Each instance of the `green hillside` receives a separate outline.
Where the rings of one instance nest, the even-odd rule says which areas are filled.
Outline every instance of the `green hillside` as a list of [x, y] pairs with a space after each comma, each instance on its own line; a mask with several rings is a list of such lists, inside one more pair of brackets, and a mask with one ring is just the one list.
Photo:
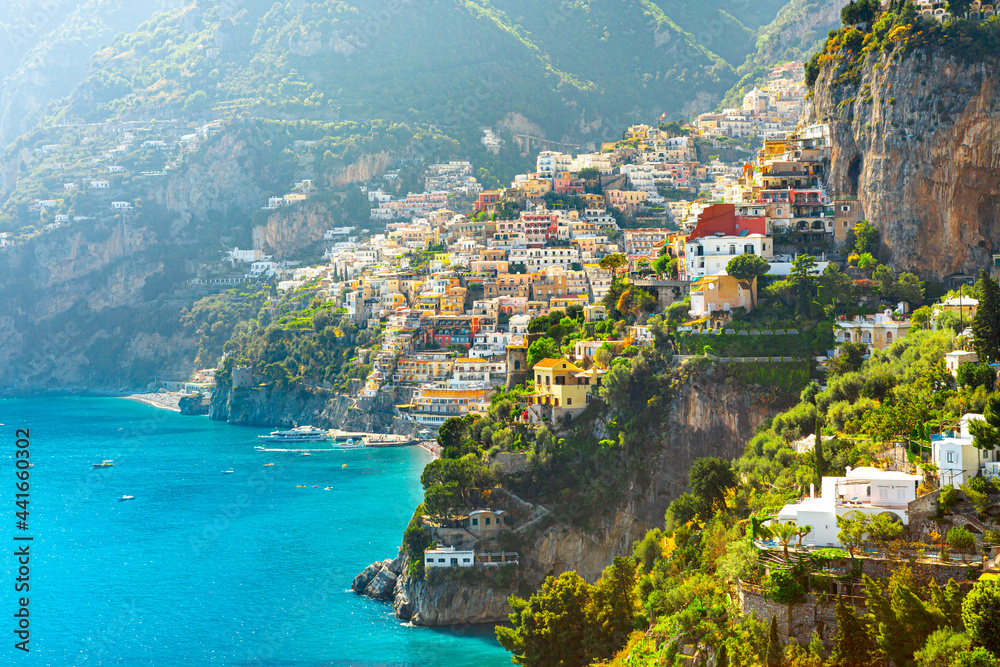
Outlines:
[[170, 118], [200, 114], [213, 117], [236, 111], [277, 118], [360, 119], [379, 117], [398, 121], [439, 123], [448, 126], [475, 126], [497, 122], [513, 112], [529, 119], [525, 132], [540, 131], [549, 137], [604, 138], [628, 122], [682, 114], [708, 107], [739, 79], [736, 69], [755, 47], [758, 28], [770, 22], [785, 3], [779, 0], [751, 4], [732, 0], [694, 1], [588, 0], [557, 2], [547, 7], [523, 0], [414, 0], [399, 4], [398, 11], [348, 2], [278, 2], [250, 0], [237, 12], [227, 11], [228, 3], [207, 0], [157, 15], [134, 32], [121, 35], [92, 58], [90, 74], [58, 115], [59, 119], [101, 120], [109, 116]]

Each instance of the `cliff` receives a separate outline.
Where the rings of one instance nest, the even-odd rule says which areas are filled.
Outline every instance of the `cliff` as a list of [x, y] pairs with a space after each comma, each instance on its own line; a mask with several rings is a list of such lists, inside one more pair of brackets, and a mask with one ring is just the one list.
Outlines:
[[982, 62], [963, 61], [933, 51], [898, 47], [890, 52], [867, 55], [856, 81], [836, 83], [848, 66], [834, 57], [824, 64], [815, 83], [808, 121], [829, 123], [832, 142], [828, 183], [832, 192], [857, 196], [867, 218], [880, 230], [881, 257], [895, 268], [938, 280], [957, 274], [972, 275], [991, 264], [991, 255], [1000, 251], [1000, 96], [995, 53]]
[[237, 424], [263, 426], [287, 426], [307, 424], [326, 429], [336, 428], [354, 432], [409, 434], [413, 429], [413, 423], [400, 419], [394, 408], [392, 398], [381, 394], [374, 400], [362, 401], [322, 389], [313, 389], [298, 385], [286, 388], [279, 388], [269, 385], [260, 387], [221, 387], [213, 394], [208, 413], [211, 419]]
[[[720, 368], [710, 367], [690, 372], [678, 371], [683, 379], [673, 398], [669, 418], [657, 431], [662, 435], [637, 468], [642, 471], [629, 476], [623, 501], [582, 526], [568, 519], [573, 509], [560, 506], [543, 507], [512, 496], [511, 500], [525, 519], [515, 528], [507, 543], [518, 543], [519, 565], [516, 580], [509, 586], [498, 585], [485, 574], [481, 582], [466, 583], [450, 580], [435, 583], [406, 575], [406, 563], [398, 560], [374, 564], [354, 585], [354, 591], [393, 601], [397, 616], [420, 626], [505, 621], [510, 608], [505, 599], [511, 594], [528, 595], [547, 578], [573, 569], [590, 582], [595, 581], [615, 556], [630, 554], [633, 542], [642, 538], [649, 529], [660, 526], [669, 503], [686, 490], [689, 468], [698, 457], [719, 456], [732, 459], [740, 455], [757, 426], [797, 402], [797, 395], [779, 395], [772, 388], [742, 386], [724, 378]], [[471, 548], [478, 540], [458, 529], [438, 530], [437, 541], [454, 546]], [[367, 589], [376, 573], [393, 562], [399, 570], [390, 587], [385, 579], [375, 590]]]

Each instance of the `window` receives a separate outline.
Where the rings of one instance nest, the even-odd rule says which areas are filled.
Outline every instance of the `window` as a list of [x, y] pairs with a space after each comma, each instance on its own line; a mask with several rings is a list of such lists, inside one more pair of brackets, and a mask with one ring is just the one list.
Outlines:
[[472, 525], [474, 526], [478, 526], [478, 518], [472, 518]]
[[440, 563], [444, 563], [446, 562], [444, 558], [439, 558], [438, 561]]
[[463, 558], [463, 563], [469, 563], [470, 561], [470, 559], [468, 558]]
[[947, 463], [955, 463], [956, 461], [956, 456], [955, 452], [947, 452]]
[[485, 520], [485, 525], [489, 525], [491, 524], [491, 520], [490, 517], [486, 517]]
[[567, 397], [567, 406], [572, 405], [572, 397]]
[[450, 565], [454, 566], [458, 565], [458, 559], [456, 558], [451, 558], [450, 561]]

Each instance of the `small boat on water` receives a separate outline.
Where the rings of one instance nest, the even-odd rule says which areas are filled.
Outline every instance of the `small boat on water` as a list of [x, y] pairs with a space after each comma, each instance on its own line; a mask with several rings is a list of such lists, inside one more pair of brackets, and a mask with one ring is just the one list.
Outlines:
[[264, 464], [263, 467], [269, 467], [274, 465], [274, 463], [266, 463], [268, 464]]
[[234, 470], [230, 469], [226, 470], [223, 470], [221, 474], [225, 475], [230, 474], [234, 474]]
[[329, 436], [326, 430], [321, 429], [311, 426], [299, 426], [289, 430], [280, 430], [274, 431], [267, 435], [258, 436], [260, 439], [277, 442], [289, 443], [318, 442], [327, 440]]
[[342, 442], [335, 442], [330, 446], [334, 449], [350, 449], [363, 448], [365, 443], [360, 439], [349, 439]]
[[328, 486], [323, 489], [325, 490], [330, 490], [334, 487], [330, 486]]
[[93, 464], [93, 468], [104, 468], [113, 467], [113, 460], [104, 460], [100, 463]]
[[132, 500], [136, 497], [129, 495], [125, 495], [118, 499], [119, 502], [127, 501]]
[[311, 453], [309, 452], [302, 452], [301, 455], [302, 456], [304, 457], [311, 456]]
[[260, 445], [255, 447], [255, 450], [260, 451], [266, 451], [266, 449], [264, 446]]

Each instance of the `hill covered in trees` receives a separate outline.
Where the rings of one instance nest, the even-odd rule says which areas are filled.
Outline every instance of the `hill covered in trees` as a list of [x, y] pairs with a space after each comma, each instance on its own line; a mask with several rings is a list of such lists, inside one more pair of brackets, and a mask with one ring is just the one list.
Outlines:
[[359, 119], [376, 117], [457, 126], [491, 124], [514, 114], [526, 133], [537, 132], [549, 138], [586, 137], [662, 113], [674, 116], [709, 107], [739, 79], [736, 69], [757, 46], [758, 33], [786, 3], [776, 0], [752, 4], [730, 0], [667, 3], [649, 0], [560, 2], [541, 7], [521, 0], [439, 0], [368, 6], [357, 2], [276, 3], [254, 0], [236, 6], [215, 0], [203, 0], [158, 14], [134, 31], [122, 34], [92, 57], [89, 74], [57, 116], [64, 120], [98, 120], [118, 114], [124, 117], [174, 117], [202, 113], [215, 116], [239, 110], [267, 116]]

